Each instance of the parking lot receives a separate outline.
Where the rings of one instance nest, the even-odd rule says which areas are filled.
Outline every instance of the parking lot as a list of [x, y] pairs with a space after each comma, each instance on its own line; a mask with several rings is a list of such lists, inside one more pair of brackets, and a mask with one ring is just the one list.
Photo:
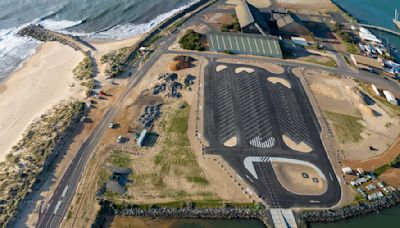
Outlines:
[[[205, 73], [205, 107], [204, 112], [205, 136], [209, 143], [206, 153], [221, 155], [238, 173], [245, 180], [254, 188], [259, 196], [264, 199], [273, 207], [311, 206], [332, 206], [340, 200], [340, 188], [319, 136], [320, 130], [318, 122], [299, 79], [291, 73], [288, 67], [283, 74], [274, 74], [264, 69], [254, 66], [226, 63], [211, 61]], [[288, 158], [301, 161], [306, 161], [317, 166], [328, 178], [328, 190], [320, 196], [297, 195], [286, 191], [279, 183], [269, 161], [272, 158]], [[257, 159], [253, 165], [257, 178], [252, 173], [244, 164], [244, 160], [249, 157]]]

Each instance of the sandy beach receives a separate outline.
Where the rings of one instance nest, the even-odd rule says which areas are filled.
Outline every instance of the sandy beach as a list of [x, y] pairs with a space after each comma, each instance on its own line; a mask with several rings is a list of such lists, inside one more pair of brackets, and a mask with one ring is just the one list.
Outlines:
[[[20, 139], [25, 129], [32, 121], [61, 100], [71, 97], [80, 98], [84, 98], [84, 90], [74, 78], [71, 70], [82, 60], [83, 54], [74, 50], [67, 46], [54, 42], [47, 42], [40, 46], [35, 54], [25, 63], [23, 67], [8, 77], [9, 78], [0, 84], [0, 162], [10, 150]], [[72, 83], [76, 85], [71, 87]]]
[[103, 55], [113, 50], [117, 50], [121, 48], [130, 46], [135, 45], [138, 41], [144, 37], [144, 35], [139, 35], [127, 39], [111, 41], [93, 41], [89, 43], [94, 46], [97, 50], [94, 52], [96, 57], [99, 56]]
[[[83, 54], [67, 46], [54, 42], [46, 42], [40, 46], [35, 54], [18, 70], [9, 76], [5, 81], [0, 83], [0, 161], [3, 160], [12, 147], [21, 139], [22, 134], [28, 125], [48, 109], [62, 100], [70, 98], [85, 98], [85, 89], [80, 86], [78, 81], [73, 77], [72, 71], [83, 58]], [[94, 52], [94, 56], [98, 64], [101, 56], [113, 50], [133, 45], [139, 41], [143, 36], [136, 36], [131, 38], [117, 41], [92, 42], [90, 43], [98, 49]], [[100, 65], [99, 70], [98, 80], [102, 81], [104, 78], [102, 74], [104, 66]]]

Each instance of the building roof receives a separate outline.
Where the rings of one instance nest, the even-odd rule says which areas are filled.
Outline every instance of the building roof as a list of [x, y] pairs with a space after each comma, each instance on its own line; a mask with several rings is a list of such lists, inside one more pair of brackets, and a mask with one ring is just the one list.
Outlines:
[[309, 33], [309, 30], [295, 14], [288, 12], [290, 13], [285, 14], [277, 13], [273, 13], [272, 17], [276, 20], [276, 24], [279, 30], [286, 30], [286, 32], [289, 32], [295, 34], [302, 34], [304, 35]]
[[352, 53], [351, 57], [355, 65], [362, 65], [372, 67], [378, 69], [383, 69], [383, 64], [377, 60], [375, 59], [370, 58], [358, 55], [353, 55]]
[[248, 4], [246, 0], [240, 0], [237, 4], [235, 8], [239, 23], [241, 27], [242, 28], [243, 28], [253, 23], [254, 23], [261, 27], [262, 28], [258, 28], [260, 31], [262, 33], [269, 30], [269, 27], [267, 21], [260, 12], [257, 8], [250, 4]]
[[250, 10], [249, 6], [245, 0], [240, 0], [242, 1], [239, 1], [235, 8], [237, 17], [241, 27], [243, 28], [247, 26], [255, 21], [253, 16]]
[[131, 168], [121, 167], [113, 167], [112, 170], [113, 173], [120, 174], [129, 174], [133, 171], [132, 170]]
[[119, 181], [113, 180], [108, 180], [106, 183], [106, 190], [111, 192], [120, 194], [124, 194], [126, 190], [125, 189], [125, 188], [121, 186], [118, 182]]
[[290, 15], [288, 14], [278, 18], [277, 20], [277, 24], [278, 28], [281, 28], [285, 26], [294, 22], [295, 22], [294, 18]]
[[209, 33], [208, 36], [208, 41], [210, 50], [223, 52], [224, 51], [228, 51], [237, 54], [247, 54], [282, 58], [282, 52], [279, 43], [277, 39], [272, 37], [254, 34], [230, 33]]

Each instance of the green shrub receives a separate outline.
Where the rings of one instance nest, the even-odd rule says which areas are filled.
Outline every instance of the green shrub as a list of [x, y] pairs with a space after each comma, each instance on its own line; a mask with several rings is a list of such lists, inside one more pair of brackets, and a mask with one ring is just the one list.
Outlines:
[[73, 72], [74, 76], [80, 80], [84, 80], [90, 78], [94, 76], [93, 73], [93, 63], [92, 59], [88, 56], [86, 56], [73, 70]]
[[196, 50], [200, 51], [204, 50], [204, 48], [200, 41], [201, 37], [201, 35], [193, 30], [191, 29], [189, 29], [181, 38], [179, 41], [179, 43], [183, 49], [192, 50]]

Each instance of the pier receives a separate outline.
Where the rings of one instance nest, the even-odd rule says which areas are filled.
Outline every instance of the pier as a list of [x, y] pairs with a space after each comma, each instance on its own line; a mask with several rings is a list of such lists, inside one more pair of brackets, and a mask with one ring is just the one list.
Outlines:
[[389, 33], [396, 35], [400, 37], [400, 32], [395, 31], [393, 30], [378, 26], [370, 25], [368, 24], [358, 23], [358, 25], [363, 27], [368, 28], [379, 30]]

